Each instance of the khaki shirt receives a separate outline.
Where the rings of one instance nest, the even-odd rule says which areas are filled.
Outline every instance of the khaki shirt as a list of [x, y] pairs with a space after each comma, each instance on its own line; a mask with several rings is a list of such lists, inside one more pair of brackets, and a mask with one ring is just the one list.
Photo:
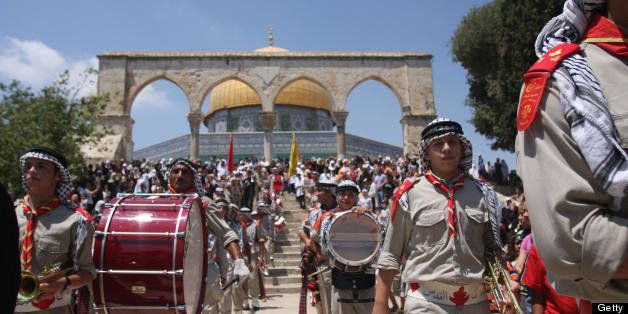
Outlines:
[[214, 234], [219, 240], [223, 247], [227, 247], [231, 242], [235, 241], [239, 241], [238, 235], [231, 229], [224, 219], [223, 219], [217, 215], [219, 210], [214, 203], [210, 203], [205, 210], [206, 218], [206, 223], [210, 233]]
[[[609, 212], [611, 198], [598, 184], [570, 133], [570, 128], [565, 118], [555, 80], [550, 79], [535, 120], [527, 131], [518, 133], [516, 143], [518, 170], [524, 185], [535, 242], [547, 269], [550, 281], [559, 293], [590, 300], [628, 300], [628, 280], [611, 280], [612, 276], [620, 264], [628, 258], [628, 203], [625, 197], [620, 212]], [[584, 45], [582, 55], [589, 64], [600, 83], [611, 114], [621, 138], [623, 147], [628, 148], [628, 60], [621, 60], [610, 55], [595, 45]]]
[[[84, 216], [62, 203], [59, 207], [47, 213], [38, 216], [34, 234], [32, 253], [31, 271], [35, 274], [41, 274], [43, 267], [61, 264], [65, 267], [73, 265], [75, 255], [77, 256], [76, 265], [78, 270], [91, 272], [93, 278], [96, 278], [96, 270], [92, 258], [92, 246], [94, 231], [92, 223], [86, 222], [86, 228], [87, 232], [81, 245], [77, 248], [77, 230]], [[15, 208], [19, 230], [19, 243], [21, 251], [26, 229], [27, 219], [20, 204]], [[70, 305], [70, 290], [66, 289], [61, 300], [56, 300], [50, 307], [52, 308]], [[29, 304], [16, 307], [16, 312], [40, 310]]]
[[482, 282], [485, 268], [485, 260], [484, 256], [490, 230], [488, 219], [488, 210], [485, 205], [483, 193], [471, 179], [467, 177], [464, 182], [464, 186], [457, 191], [454, 196], [455, 201], [456, 223], [458, 234], [453, 240], [449, 235], [447, 224], [448, 216], [447, 195], [439, 190], [424, 177], [408, 191], [409, 206], [406, 211], [399, 205], [393, 221], [389, 222], [380, 256], [375, 268], [400, 270], [402, 256], [408, 256], [401, 278], [402, 282], [416, 282], [437, 281], [450, 284], [477, 284]]

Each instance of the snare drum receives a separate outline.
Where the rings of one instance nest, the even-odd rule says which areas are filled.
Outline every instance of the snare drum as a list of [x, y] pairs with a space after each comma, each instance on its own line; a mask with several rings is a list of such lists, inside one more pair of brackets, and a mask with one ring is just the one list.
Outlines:
[[170, 312], [177, 313], [197, 313], [201, 311], [205, 287], [204, 282], [207, 272], [207, 229], [200, 199], [192, 195], [140, 194], [120, 194], [106, 205], [102, 217], [97, 227], [93, 249], [93, 260], [97, 270], [98, 276], [93, 283], [94, 293], [94, 309], [99, 313], [115, 312], [140, 313]]
[[382, 239], [379, 226], [376, 219], [369, 213], [360, 214], [349, 211], [338, 213], [333, 216], [329, 226], [326, 231], [327, 247], [328, 253], [330, 260], [330, 265], [345, 272], [357, 272], [362, 271], [369, 267], [378, 254], [382, 243]]

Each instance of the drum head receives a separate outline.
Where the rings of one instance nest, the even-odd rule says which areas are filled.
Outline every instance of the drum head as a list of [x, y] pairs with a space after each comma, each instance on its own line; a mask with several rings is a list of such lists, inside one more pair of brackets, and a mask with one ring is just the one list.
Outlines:
[[359, 215], [353, 212], [347, 212], [338, 215], [334, 218], [329, 228], [328, 239], [328, 247], [334, 258], [347, 265], [354, 266], [362, 266], [371, 262], [377, 254], [381, 243], [381, 235], [377, 223], [372, 216], [365, 214]]
[[187, 217], [185, 245], [185, 251], [183, 259], [184, 275], [183, 273], [184, 295], [186, 313], [195, 313], [199, 311], [199, 306], [202, 301], [202, 286], [206, 273], [204, 268], [206, 252], [205, 246], [206, 240], [204, 234], [204, 220], [199, 206], [199, 202], [193, 202]]

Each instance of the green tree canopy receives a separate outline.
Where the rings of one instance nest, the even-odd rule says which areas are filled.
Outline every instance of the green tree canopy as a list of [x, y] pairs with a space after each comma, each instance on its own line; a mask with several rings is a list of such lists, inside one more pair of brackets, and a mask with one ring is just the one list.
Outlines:
[[3, 98], [0, 102], [0, 179], [10, 191], [22, 193], [19, 163], [19, 157], [30, 147], [37, 145], [42, 145], [50, 147], [64, 154], [67, 159], [73, 174], [78, 174], [85, 162], [80, 152], [79, 145], [94, 143], [104, 135], [104, 130], [96, 130], [95, 125], [107, 101], [107, 96], [98, 96], [76, 97], [81, 86], [70, 86], [68, 82], [69, 76], [67, 72], [60, 76], [59, 80], [50, 86], [45, 87], [37, 93], [15, 81], [7, 85], [0, 82], [0, 94]]
[[522, 75], [536, 60], [534, 49], [534, 43], [537, 35], [548, 21], [562, 11], [564, 0], [531, 0], [527, 1], [496, 0], [472, 10], [465, 16], [457, 28], [451, 40], [451, 49], [454, 61], [459, 62], [467, 71], [467, 81], [470, 89], [465, 104], [473, 109], [473, 115], [470, 121], [479, 133], [492, 140], [491, 148], [513, 151], [516, 132], [516, 116], [519, 93], [523, 82]]

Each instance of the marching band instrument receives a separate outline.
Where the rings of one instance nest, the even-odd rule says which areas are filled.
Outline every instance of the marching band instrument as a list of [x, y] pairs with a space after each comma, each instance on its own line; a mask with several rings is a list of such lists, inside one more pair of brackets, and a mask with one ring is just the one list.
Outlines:
[[334, 215], [327, 230], [324, 230], [330, 265], [344, 272], [357, 272], [362, 271], [369, 267], [374, 260], [378, 256], [382, 243], [382, 239], [378, 221], [369, 213], [360, 214], [350, 211], [345, 211]]
[[96, 230], [93, 251], [93, 259], [98, 275], [94, 283], [94, 308], [97, 313], [120, 312], [135, 313], [145, 312], [197, 313], [201, 311], [205, 292], [204, 280], [207, 274], [207, 231], [205, 214], [200, 200], [196, 195], [184, 194], [119, 194], [106, 205]]
[[39, 287], [40, 283], [48, 282], [64, 276], [72, 269], [71, 267], [63, 269], [61, 264], [57, 264], [49, 267], [44, 267], [44, 269], [40, 275], [36, 275], [30, 271], [26, 270], [23, 270], [20, 275], [21, 277], [16, 304], [20, 305], [32, 302], [41, 296], [42, 292]]
[[[503, 267], [500, 258], [495, 256], [489, 256], [488, 266], [489, 276], [487, 279], [490, 289], [500, 313], [508, 313], [511, 306], [516, 314], [522, 314], [524, 313], [514, 293], [512, 292], [510, 282], [510, 277]], [[510, 301], [508, 301], [501, 286], [500, 281], [504, 284], [506, 292]]]

